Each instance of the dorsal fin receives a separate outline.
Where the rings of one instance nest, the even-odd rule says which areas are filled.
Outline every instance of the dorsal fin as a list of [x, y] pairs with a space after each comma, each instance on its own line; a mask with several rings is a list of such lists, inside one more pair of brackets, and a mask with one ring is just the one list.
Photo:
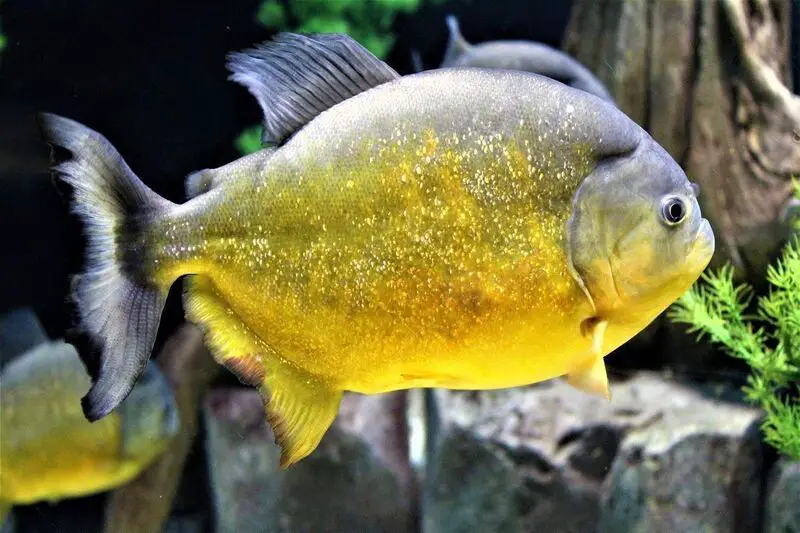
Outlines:
[[453, 15], [448, 15], [445, 20], [449, 31], [449, 37], [447, 46], [441, 66], [448, 66], [459, 57], [471, 49], [472, 45], [466, 41], [460, 31], [458, 19]]
[[272, 40], [251, 49], [230, 54], [227, 66], [232, 73], [230, 79], [245, 86], [257, 99], [264, 114], [264, 142], [280, 143], [324, 111], [355, 95], [400, 77], [395, 71], [351, 38], [341, 34], [325, 34], [305, 35], [281, 33]]

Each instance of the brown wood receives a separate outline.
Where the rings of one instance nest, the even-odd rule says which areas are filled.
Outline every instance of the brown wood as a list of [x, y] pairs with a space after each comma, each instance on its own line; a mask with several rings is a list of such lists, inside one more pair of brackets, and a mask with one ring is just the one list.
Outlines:
[[595, 72], [608, 86], [622, 110], [651, 133], [683, 167], [691, 179], [700, 185], [703, 213], [712, 222], [717, 238], [717, 250], [712, 267], [731, 260], [739, 275], [759, 284], [768, 263], [774, 259], [789, 233], [782, 217], [792, 194], [791, 176], [800, 176], [800, 98], [790, 92], [789, 32], [790, 0], [575, 0], [562, 48]]
[[159, 458], [130, 483], [116, 490], [110, 495], [106, 509], [105, 533], [156, 533], [161, 531], [169, 515], [186, 459], [198, 432], [199, 410], [203, 395], [220, 369], [204, 346], [201, 330], [186, 323], [167, 341], [155, 361], [166, 377], [174, 392], [181, 419], [180, 431], [163, 455]]

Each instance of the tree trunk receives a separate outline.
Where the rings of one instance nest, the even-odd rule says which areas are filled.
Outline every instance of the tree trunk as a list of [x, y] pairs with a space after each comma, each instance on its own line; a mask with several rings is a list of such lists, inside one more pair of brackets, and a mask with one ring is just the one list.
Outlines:
[[776, 257], [789, 232], [785, 217], [792, 193], [791, 176], [800, 176], [800, 98], [790, 92], [789, 0], [575, 0], [562, 48], [595, 72], [608, 86], [621, 109], [649, 132], [682, 166], [691, 180], [700, 185], [702, 209], [716, 231], [717, 248], [712, 267], [730, 260], [740, 276], [758, 285], [762, 281], [767, 264]]

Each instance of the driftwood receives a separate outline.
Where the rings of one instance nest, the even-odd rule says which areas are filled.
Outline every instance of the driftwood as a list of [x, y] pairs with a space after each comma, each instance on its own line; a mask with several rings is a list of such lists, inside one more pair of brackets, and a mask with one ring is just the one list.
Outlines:
[[800, 98], [790, 91], [789, 32], [790, 0], [575, 0], [562, 48], [594, 71], [612, 92], [620, 108], [651, 133], [683, 167], [691, 179], [700, 185], [702, 210], [715, 229], [717, 248], [712, 267], [730, 260], [740, 276], [760, 284], [767, 264], [777, 255], [788, 234], [786, 214], [798, 211], [791, 201], [791, 176], [800, 176]]
[[180, 431], [165, 453], [130, 483], [111, 493], [106, 509], [105, 533], [156, 533], [161, 531], [169, 515], [186, 459], [198, 431], [199, 408], [204, 393], [220, 369], [204, 346], [202, 334], [196, 327], [186, 324], [179, 329], [167, 342], [156, 359], [156, 363], [165, 375], [175, 394], [181, 420]]

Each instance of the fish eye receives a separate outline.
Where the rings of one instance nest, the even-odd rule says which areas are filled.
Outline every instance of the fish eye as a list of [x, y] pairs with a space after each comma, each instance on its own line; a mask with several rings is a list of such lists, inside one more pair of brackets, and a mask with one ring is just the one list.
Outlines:
[[663, 219], [667, 225], [674, 226], [680, 224], [686, 217], [688, 213], [688, 207], [683, 199], [676, 197], [667, 197], [662, 203], [662, 215]]

